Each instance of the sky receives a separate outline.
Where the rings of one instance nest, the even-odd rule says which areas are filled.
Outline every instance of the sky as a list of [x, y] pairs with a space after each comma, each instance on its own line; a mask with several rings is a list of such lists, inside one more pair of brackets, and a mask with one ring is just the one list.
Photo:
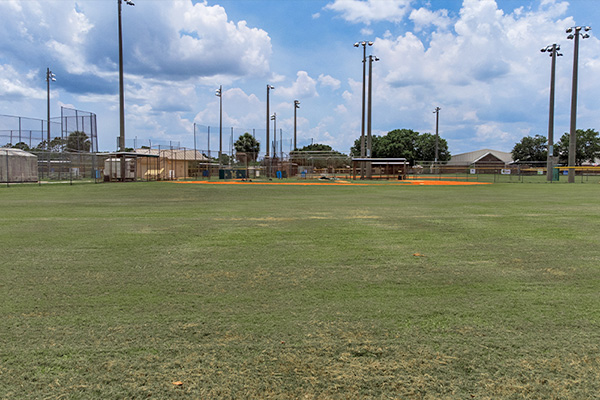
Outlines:
[[[267, 84], [276, 87], [270, 91], [270, 113], [276, 113], [277, 132], [282, 131], [284, 152], [290, 149], [294, 124], [294, 100], [301, 101], [297, 114], [297, 146], [320, 142], [346, 154], [361, 133], [363, 49], [354, 47], [354, 42], [373, 41], [366, 53], [380, 58], [372, 64], [372, 133], [377, 136], [401, 127], [435, 134], [435, 108], [440, 106], [439, 135], [448, 142], [450, 153], [457, 154], [486, 148], [509, 152], [523, 136], [547, 135], [551, 58], [539, 49], [557, 42], [561, 47], [556, 69], [555, 136], [569, 131], [574, 45], [564, 30], [572, 26], [595, 26], [600, 17], [598, 0], [295, 0], [135, 0], [135, 6], [122, 5], [125, 96], [126, 146], [171, 144], [193, 148], [216, 150], [219, 138], [219, 100], [214, 91], [223, 85], [223, 149], [227, 150], [233, 126], [234, 140], [245, 131], [254, 134], [265, 151], [266, 105]], [[119, 112], [117, 0], [0, 0], [0, 114], [46, 119], [46, 67], [57, 76], [51, 84], [51, 116], [58, 117], [62, 106], [96, 113], [99, 150], [115, 151], [119, 130]], [[600, 42], [592, 29], [590, 38], [580, 41], [577, 128], [600, 130]]]

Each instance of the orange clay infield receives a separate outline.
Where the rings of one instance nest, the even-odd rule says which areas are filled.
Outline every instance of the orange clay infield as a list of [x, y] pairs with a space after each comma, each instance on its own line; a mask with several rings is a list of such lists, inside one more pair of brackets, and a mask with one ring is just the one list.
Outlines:
[[283, 185], [306, 186], [361, 186], [384, 185], [410, 186], [421, 185], [486, 185], [492, 183], [486, 182], [475, 182], [432, 180], [408, 180], [395, 183], [362, 183], [364, 182], [356, 183], [343, 180], [322, 182], [318, 181], [295, 182], [259, 181], [251, 181], [232, 180], [228, 181], [181, 181], [177, 183], [192, 184], [206, 184], [229, 185]]

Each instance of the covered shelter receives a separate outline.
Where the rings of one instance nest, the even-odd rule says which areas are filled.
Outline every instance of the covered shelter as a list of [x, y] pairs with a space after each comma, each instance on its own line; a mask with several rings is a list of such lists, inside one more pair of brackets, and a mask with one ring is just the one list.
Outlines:
[[408, 164], [406, 158], [352, 158], [352, 179], [355, 180], [357, 175], [357, 168], [359, 172], [362, 167], [368, 170], [369, 165], [371, 168], [371, 172], [370, 176], [367, 176], [367, 179], [388, 179], [393, 178], [402, 179], [406, 179]]
[[0, 148], [0, 182], [7, 183], [32, 182], [38, 182], [38, 157], [33, 154], [17, 148]]

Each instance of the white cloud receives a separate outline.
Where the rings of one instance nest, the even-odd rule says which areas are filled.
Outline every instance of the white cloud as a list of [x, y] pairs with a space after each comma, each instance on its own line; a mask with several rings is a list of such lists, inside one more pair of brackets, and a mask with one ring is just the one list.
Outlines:
[[[244, 128], [255, 127], [263, 127], [264, 123], [264, 104], [255, 94], [248, 94], [239, 88], [236, 87], [228, 89], [223, 88], [223, 125], [230, 127], [232, 126]], [[215, 96], [206, 106], [206, 108], [196, 114], [194, 121], [198, 123], [207, 125], [218, 126], [219, 118], [219, 99]]]
[[318, 97], [318, 93], [316, 89], [316, 81], [308, 75], [307, 71], [298, 71], [296, 81], [289, 87], [282, 87], [277, 89], [276, 94], [277, 96], [281, 96], [289, 98], [300, 99], [314, 97]]
[[373, 22], [382, 21], [389, 21], [398, 22], [402, 20], [409, 10], [410, 6], [411, 0], [368, 0], [364, 1], [360, 0], [334, 0], [334, 2], [326, 5], [325, 8], [342, 14], [342, 18], [353, 23], [363, 23], [368, 25]]
[[427, 26], [432, 25], [445, 31], [452, 22], [448, 16], [448, 11], [444, 9], [433, 11], [429, 10], [425, 8], [421, 8], [411, 11], [409, 18], [414, 22], [416, 31], [419, 31]]
[[[136, 4], [135, 19], [129, 12], [130, 36], [135, 35], [136, 40], [130, 42], [133, 47], [133, 59], [130, 65], [145, 74], [167, 75], [172, 79], [185, 79], [195, 76], [210, 76], [218, 74], [237, 76], [265, 76], [269, 71], [269, 58], [271, 54], [271, 45], [269, 35], [263, 30], [249, 27], [245, 21], [234, 22], [229, 20], [224, 8], [218, 5], [210, 6], [205, 3], [197, 3], [193, 5], [190, 1], [176, 0], [165, 8], [161, 2], [140, 2], [140, 10]], [[145, 21], [154, 21], [150, 25]]]
[[335, 107], [335, 112], [339, 114], [347, 114], [348, 110], [347, 109], [343, 104], [340, 104]]
[[318, 78], [319, 83], [324, 86], [328, 86], [335, 90], [340, 88], [341, 84], [341, 81], [330, 76], [331, 75], [320, 74]]
[[30, 98], [43, 99], [46, 95], [46, 91], [36, 89], [33, 80], [42, 76], [45, 76], [45, 71], [43, 74], [32, 71], [26, 74], [21, 71], [17, 71], [10, 65], [0, 65], [0, 96], [6, 99], [17, 100]]

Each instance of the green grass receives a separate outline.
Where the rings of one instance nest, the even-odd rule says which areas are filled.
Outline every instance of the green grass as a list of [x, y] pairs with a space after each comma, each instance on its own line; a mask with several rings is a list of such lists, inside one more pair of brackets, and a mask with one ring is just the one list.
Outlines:
[[562, 398], [595, 398], [600, 392], [600, 187], [596, 185], [504, 184], [465, 187], [376, 185], [370, 186], [185, 185], [172, 183], [136, 183], [128, 184], [14, 186], [0, 188], [0, 399], [244, 398], [427, 398]]

